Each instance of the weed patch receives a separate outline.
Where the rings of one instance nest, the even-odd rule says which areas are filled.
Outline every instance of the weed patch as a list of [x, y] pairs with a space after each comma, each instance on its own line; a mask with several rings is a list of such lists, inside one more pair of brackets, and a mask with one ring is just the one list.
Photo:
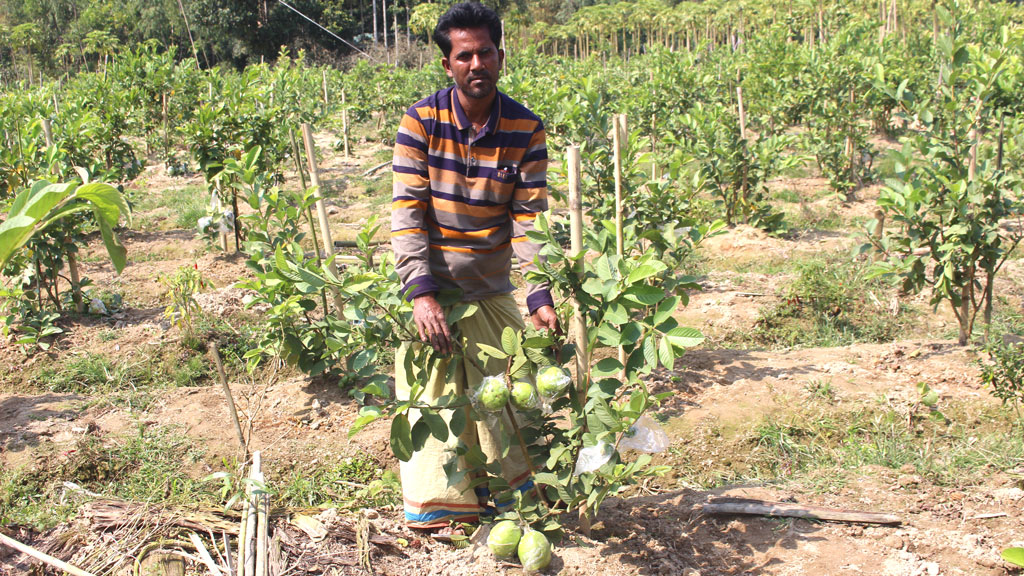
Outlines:
[[782, 299], [778, 304], [762, 309], [754, 329], [749, 338], [758, 345], [791, 347], [796, 346], [831, 347], [860, 342], [884, 342], [893, 340], [905, 332], [908, 311], [903, 304], [898, 304], [893, 311], [886, 302], [887, 286], [879, 280], [867, 280], [864, 265], [858, 262], [834, 256], [821, 259], [814, 259], [796, 264], [796, 278], [780, 290]]
[[145, 428], [140, 425], [137, 434], [114, 437], [87, 436], [78, 441], [71, 449], [38, 459], [34, 465], [18, 470], [0, 470], [0, 525], [13, 523], [28, 525], [37, 530], [44, 530], [73, 516], [77, 510], [77, 504], [66, 492], [64, 482], [71, 482], [86, 490], [106, 496], [135, 501], [158, 501], [168, 504], [216, 503], [216, 494], [204, 490], [202, 483], [184, 472], [188, 465], [199, 461], [203, 454], [188, 438], [168, 429], [160, 428]]

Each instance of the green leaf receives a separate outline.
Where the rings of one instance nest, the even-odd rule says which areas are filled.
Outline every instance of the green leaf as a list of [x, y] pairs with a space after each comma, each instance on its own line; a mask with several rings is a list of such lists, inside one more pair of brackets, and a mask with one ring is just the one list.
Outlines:
[[1012, 547], [1003, 550], [1000, 555], [1005, 561], [1018, 567], [1024, 568], [1024, 548], [1018, 547]]
[[624, 292], [623, 296], [628, 300], [644, 306], [652, 306], [660, 302], [666, 297], [663, 289], [651, 286], [641, 285], [631, 287]]
[[673, 369], [675, 356], [672, 347], [667, 339], [663, 338], [658, 348], [659, 360], [664, 367], [668, 369]]
[[413, 452], [422, 450], [431, 434], [430, 426], [421, 418], [412, 426], [411, 433], [412, 448]]
[[606, 378], [616, 376], [623, 370], [623, 364], [616, 358], [605, 358], [598, 362], [592, 369], [592, 377], [595, 379]]
[[390, 444], [393, 452], [400, 461], [409, 462], [413, 453], [413, 445], [411, 433], [411, 429], [407, 414], [398, 414], [393, 419], [390, 436]]
[[116, 226], [122, 214], [127, 218], [129, 226], [131, 222], [131, 212], [127, 202], [118, 190], [109, 184], [101, 183], [90, 183], [77, 188], [73, 197], [85, 200], [93, 204], [97, 217], [105, 219], [110, 226]]
[[449, 435], [449, 428], [442, 417], [433, 411], [421, 410], [421, 421], [425, 421], [432, 435], [441, 442], [447, 442]]
[[447, 314], [447, 321], [450, 327], [452, 326], [461, 320], [471, 317], [477, 312], [479, 308], [477, 304], [463, 303], [456, 306]]
[[102, 239], [112, 263], [115, 269], [118, 273], [122, 272], [127, 263], [127, 251], [113, 231], [111, 225], [97, 214], [97, 224], [100, 231]]
[[28, 216], [22, 215], [11, 217], [0, 225], [0, 268], [3, 268], [16, 251], [22, 247], [30, 238], [36, 220]]
[[449, 427], [452, 435], [457, 436], [461, 436], [464, 431], [465, 431], [467, 422], [466, 409], [461, 407], [452, 410], [449, 422]]
[[705, 338], [700, 331], [693, 328], [685, 327], [677, 327], [665, 334], [665, 339], [673, 346], [680, 349], [691, 348], [699, 345], [704, 342]]
[[609, 304], [604, 313], [603, 321], [608, 322], [614, 325], [620, 325], [629, 321], [629, 314], [626, 308], [622, 305], [616, 302], [614, 302]]
[[634, 284], [640, 282], [658, 274], [666, 269], [667, 267], [664, 263], [655, 260], [640, 265], [629, 273], [627, 280], [627, 284]]
[[510, 354], [507, 354], [501, 350], [486, 344], [480, 343], [476, 343], [476, 345], [481, 352], [492, 358], [497, 359], [504, 359], [508, 358]]
[[518, 334], [513, 328], [506, 326], [502, 333], [501, 340], [502, 348], [507, 355], [511, 355], [516, 354], [520, 346]]

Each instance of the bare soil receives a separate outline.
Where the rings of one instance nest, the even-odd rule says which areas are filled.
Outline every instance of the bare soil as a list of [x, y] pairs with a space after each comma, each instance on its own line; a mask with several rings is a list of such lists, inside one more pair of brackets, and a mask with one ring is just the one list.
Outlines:
[[[601, 507], [591, 538], [572, 533], [556, 547], [554, 561], [544, 573], [585, 576], [602, 574], [687, 575], [997, 575], [1017, 573], [999, 558], [1001, 548], [1024, 543], [1024, 494], [1020, 477], [1011, 470], [992, 470], [984, 483], [964, 488], [936, 485], [907, 471], [875, 466], [853, 471], [842, 488], [826, 493], [797, 479], [770, 485], [752, 483], [701, 490], [677, 472]], [[207, 456], [191, 472], [198, 478], [215, 470], [220, 460], [238, 453], [220, 385], [155, 390], [155, 398], [142, 412], [79, 394], [29, 391], [21, 377], [43, 365], [86, 353], [130, 360], [176, 342], [181, 334], [162, 317], [168, 294], [160, 279], [182, 266], [196, 265], [215, 287], [198, 298], [205, 312], [225, 319], [243, 310], [244, 291], [232, 285], [247, 275], [242, 256], [212, 250], [188, 230], [129, 230], [121, 235], [131, 257], [146, 254], [117, 277], [105, 261], [97, 238], [87, 247], [84, 272], [97, 286], [120, 292], [125, 308], [108, 317], [83, 316], [61, 324], [65, 331], [51, 353], [26, 356], [11, 344], [0, 350], [0, 365], [5, 373], [0, 394], [0, 463], [9, 470], [29, 465], [41, 455], [53, 457], [86, 435], [110, 436], [143, 426], [172, 426], [204, 448]], [[997, 403], [980, 384], [975, 351], [931, 336], [912, 340], [831, 348], [774, 350], [703, 348], [687, 353], [672, 371], [652, 375], [652, 390], [675, 392], [658, 410], [677, 453], [697, 452], [715, 467], [731, 455], [716, 453], [716, 446], [681, 444], [687, 432], [712, 420], [723, 430], [745, 428], [763, 417], [795, 412], [810, 383], [829, 381], [837, 410], [867, 409], [880, 403], [907, 405], [917, 401], [917, 383], [926, 382], [943, 400], [993, 405]], [[235, 377], [230, 386], [243, 416], [252, 419], [251, 448], [262, 450], [265, 466], [284, 468], [336, 461], [352, 455], [370, 455], [387, 468], [398, 469], [389, 449], [387, 423], [376, 423], [351, 439], [347, 434], [359, 407], [339, 386], [285, 371], [272, 383]], [[716, 266], [791, 259], [800, 255], [849, 250], [857, 240], [849, 232], [815, 232], [780, 239], [746, 226], [709, 240], [701, 250], [713, 271], [701, 278], [703, 288], [678, 315], [682, 322], [714, 334], [752, 329], [762, 307], [777, 300], [784, 275], [716, 270]], [[400, 545], [374, 547], [370, 557], [374, 574], [520, 574], [519, 566], [498, 562], [479, 545], [460, 551], [402, 527], [400, 510], [382, 509], [371, 512], [372, 532], [399, 539]], [[348, 183], [362, 176], [378, 147], [357, 148], [356, 157], [347, 161], [330, 148], [334, 136], [320, 135], [323, 177], [330, 194], [331, 221], [341, 239], [371, 213], [386, 217], [387, 207]], [[701, 505], [722, 495], [892, 513], [902, 517], [900, 526], [883, 526], [702, 514]], [[280, 519], [296, 550], [352, 557], [355, 545], [338, 537], [315, 543]], [[38, 535], [11, 525], [0, 530], [50, 550], [69, 525]], [[846, 216], [873, 216], [877, 188], [869, 188], [840, 208]], [[1011, 260], [1001, 280], [1006, 294], [1018, 299], [1024, 285], [1024, 264]], [[0, 546], [0, 574], [27, 574], [32, 561]], [[147, 171], [145, 184], [153, 195], [190, 182], [168, 177], [158, 168]], [[307, 573], [342, 574], [366, 573], [355, 565], [305, 563]], [[828, 185], [820, 179], [795, 179], [777, 184], [810, 194]], [[65, 550], [61, 556], [72, 561], [80, 551]], [[936, 326], [949, 321], [941, 313], [932, 319]]]

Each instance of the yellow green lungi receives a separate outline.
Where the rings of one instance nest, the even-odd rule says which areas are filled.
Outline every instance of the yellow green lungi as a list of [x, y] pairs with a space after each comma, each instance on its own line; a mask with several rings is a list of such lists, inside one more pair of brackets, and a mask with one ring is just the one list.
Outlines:
[[[488, 503], [489, 493], [484, 485], [471, 490], [468, 474], [459, 484], [450, 487], [443, 465], [449, 461], [460, 439], [468, 446], [479, 445], [489, 462], [500, 459], [505, 479], [513, 489], [529, 490], [533, 483], [521, 451], [515, 446], [501, 459], [501, 429], [494, 417], [491, 424], [469, 420], [461, 437], [450, 436], [444, 443], [431, 436], [426, 442], [422, 450], [415, 452], [409, 462], [399, 463], [407, 525], [416, 528], [433, 528], [447, 526], [451, 521], [476, 522], [481, 514], [493, 510]], [[521, 331], [525, 325], [513, 296], [509, 294], [474, 302], [479, 308], [475, 314], [457, 322], [458, 333], [469, 343], [467, 355], [479, 363], [476, 343], [483, 343], [501, 349], [501, 333], [506, 326]], [[428, 402], [447, 394], [468, 395], [484, 376], [504, 373], [506, 361], [491, 359], [484, 368], [489, 374], [483, 375], [466, 359], [460, 358], [451, 381], [446, 381], [447, 361], [438, 363], [434, 370], [422, 380], [426, 389], [420, 399]], [[407, 374], [403, 362], [396, 362], [396, 395], [399, 400], [409, 400], [411, 378], [423, 378], [416, 368], [412, 375]], [[419, 343], [405, 343], [398, 351], [397, 358], [402, 358], [405, 346], [423, 346]], [[418, 410], [411, 410], [410, 423], [415, 424], [419, 417]], [[450, 420], [451, 411], [439, 411], [446, 422]], [[508, 430], [507, 413], [501, 412]], [[499, 507], [510, 502], [498, 502]]]

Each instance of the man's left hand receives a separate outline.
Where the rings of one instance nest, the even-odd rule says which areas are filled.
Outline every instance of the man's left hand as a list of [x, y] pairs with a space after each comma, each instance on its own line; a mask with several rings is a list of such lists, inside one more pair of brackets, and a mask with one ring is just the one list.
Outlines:
[[559, 326], [558, 318], [552, 306], [542, 306], [531, 314], [531, 319], [535, 328], [538, 330], [548, 329], [556, 333], [561, 334], [561, 330]]

